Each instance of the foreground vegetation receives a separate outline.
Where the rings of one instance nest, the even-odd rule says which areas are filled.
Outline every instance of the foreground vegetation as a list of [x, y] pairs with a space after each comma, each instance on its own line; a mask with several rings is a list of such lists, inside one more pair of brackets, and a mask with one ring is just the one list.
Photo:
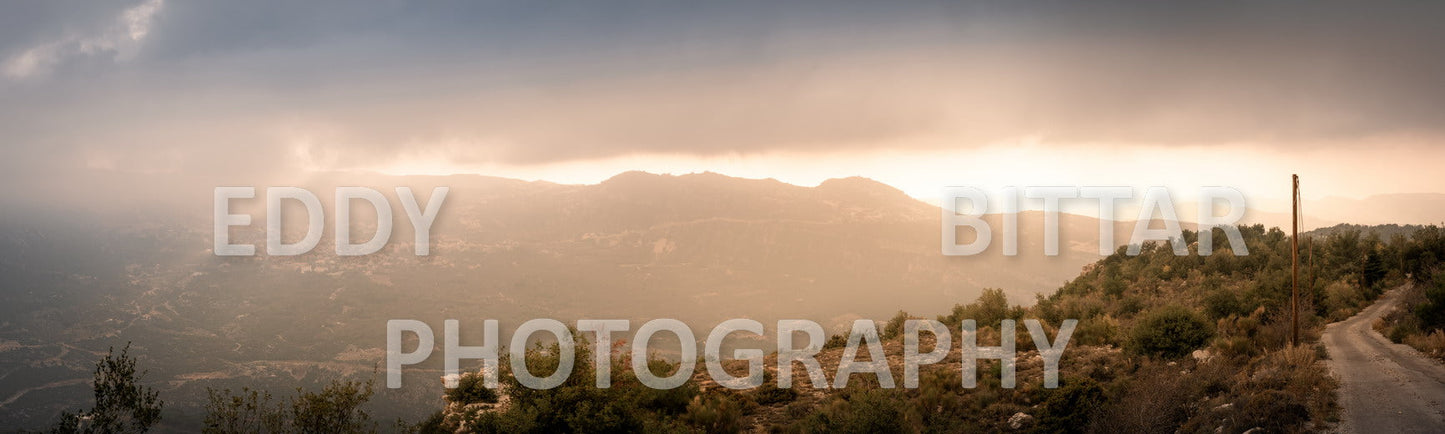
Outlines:
[[92, 383], [94, 406], [90, 409], [77, 412], [63, 412], [58, 422], [49, 431], [53, 433], [102, 433], [145, 432], [159, 422], [164, 402], [158, 398], [158, 392], [139, 383], [146, 372], [137, 370], [137, 361], [129, 355], [129, 344], [117, 354], [113, 348], [96, 364]]
[[[1336, 384], [1320, 361], [1326, 354], [1317, 342], [1323, 324], [1352, 316], [1390, 287], [1429, 275], [1437, 265], [1439, 229], [1423, 227], [1415, 237], [1397, 233], [1385, 242], [1374, 233], [1350, 227], [1331, 228], [1301, 244], [1300, 308], [1301, 344], [1290, 345], [1291, 239], [1281, 231], [1255, 226], [1241, 228], [1250, 255], [1237, 257], [1228, 249], [1218, 249], [1210, 256], [1175, 256], [1167, 245], [1149, 244], [1135, 257], [1120, 251], [1086, 268], [1078, 277], [1030, 307], [1010, 305], [1001, 290], [988, 290], [974, 303], [957, 306], [937, 319], [955, 329], [967, 318], [980, 324], [980, 345], [997, 345], [997, 324], [1004, 319], [1038, 318], [1054, 326], [1069, 318], [1081, 321], [1062, 363], [1061, 388], [1042, 388], [1042, 367], [1027, 334], [1019, 334], [1018, 388], [1000, 388], [997, 362], [982, 361], [979, 387], [967, 390], [960, 385], [957, 355], [924, 369], [919, 389], [881, 389], [870, 375], [859, 375], [843, 390], [779, 389], [770, 384], [756, 390], [734, 391], [708, 385], [704, 378], [674, 391], [652, 391], [625, 380], [608, 390], [593, 389], [587, 363], [579, 363], [567, 386], [541, 392], [507, 384], [500, 395], [480, 400], [456, 399], [419, 429], [428, 432], [666, 431], [725, 432], [760, 429], [775, 432], [964, 432], [987, 431], [1069, 432], [1241, 432], [1257, 428], [1265, 432], [1305, 432], [1326, 429], [1337, 420]], [[902, 323], [913, 316], [902, 311], [883, 326], [887, 357], [896, 364]], [[547, 373], [545, 352], [536, 352], [533, 367]], [[1198, 233], [1185, 233], [1185, 241], [1193, 251]], [[836, 348], [820, 353], [820, 359], [838, 356]], [[1445, 291], [1437, 291], [1438, 306], [1445, 306]], [[842, 336], [835, 336], [827, 347], [841, 346]]]
[[1374, 327], [1393, 342], [1406, 344], [1435, 359], [1445, 360], [1445, 273], [1441, 269], [1441, 261], [1445, 259], [1445, 232], [1435, 227], [1429, 227], [1415, 232], [1408, 243], [1403, 243], [1400, 266], [1407, 269], [1409, 286], [1403, 289], [1402, 304], [1399, 309], [1386, 314]]
[[[446, 407], [418, 424], [397, 424], [388, 428], [416, 432], [734, 432], [760, 430], [775, 432], [1247, 432], [1307, 432], [1327, 429], [1337, 420], [1336, 385], [1320, 361], [1326, 355], [1317, 340], [1324, 323], [1351, 317], [1386, 290], [1411, 281], [1418, 292], [1407, 308], [1381, 325], [1391, 337], [1445, 358], [1445, 273], [1436, 273], [1445, 254], [1445, 238], [1436, 227], [1417, 228], [1382, 240], [1376, 233], [1348, 227], [1330, 228], [1302, 243], [1300, 287], [1300, 344], [1290, 345], [1291, 239], [1277, 228], [1241, 227], [1250, 255], [1235, 256], [1225, 247], [1208, 256], [1175, 256], [1167, 245], [1147, 244], [1136, 257], [1120, 251], [1089, 266], [1076, 278], [1027, 307], [1010, 304], [1001, 290], [989, 289], [975, 302], [956, 306], [936, 319], [955, 330], [968, 318], [979, 324], [979, 345], [998, 345], [1000, 320], [1036, 318], [1053, 327], [1068, 319], [1079, 320], [1061, 365], [1059, 389], [1042, 388], [1043, 367], [1028, 333], [1016, 334], [1018, 388], [1001, 388], [998, 361], [980, 361], [978, 388], [962, 388], [957, 351], [938, 364], [923, 367], [917, 389], [883, 389], [871, 374], [852, 376], [846, 389], [778, 388], [768, 370], [764, 387], [739, 391], [719, 387], [700, 373], [682, 387], [664, 391], [644, 387], [633, 375], [623, 351], [613, 352], [612, 388], [598, 390], [593, 383], [591, 345], [579, 344], [572, 374], [562, 386], [545, 391], [523, 388], [501, 363], [501, 389], [484, 388], [478, 372], [461, 376], [460, 387], [446, 391]], [[209, 432], [368, 432], [380, 428], [363, 409], [372, 392], [371, 383], [335, 382], [327, 389], [278, 400], [261, 391], [212, 391], [204, 429]], [[901, 358], [902, 323], [915, 316], [901, 311], [883, 325], [884, 355], [871, 355], [863, 348], [858, 357], [885, 357], [895, 366]], [[556, 352], [539, 346], [526, 353], [533, 374], [546, 375], [558, 367]], [[843, 338], [835, 335], [818, 357], [826, 371], [840, 355]], [[656, 375], [667, 375], [678, 366], [653, 359], [648, 364]], [[1191, 251], [1198, 234], [1185, 232]]]

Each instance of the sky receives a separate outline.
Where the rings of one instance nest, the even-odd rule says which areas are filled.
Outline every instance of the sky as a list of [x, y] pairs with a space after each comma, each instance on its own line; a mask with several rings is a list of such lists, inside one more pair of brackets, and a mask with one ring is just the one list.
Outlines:
[[451, 1], [425, 2], [133, 0], [115, 1], [19, 0], [0, 7], [0, 181], [25, 189], [73, 192], [117, 174], [176, 174], [257, 185], [295, 174], [350, 170], [403, 174], [472, 173], [570, 183], [594, 183], [626, 170], [678, 173], [706, 171], [810, 185], [832, 177], [867, 176], [926, 199], [946, 185], [1107, 185], [1232, 186], [1261, 201], [1288, 200], [1288, 174], [1301, 173], [1307, 198], [1361, 197], [1389, 193], [1445, 193], [1445, 177], [1437, 167], [1445, 158], [1445, 103], [1442, 2], [875, 2]]

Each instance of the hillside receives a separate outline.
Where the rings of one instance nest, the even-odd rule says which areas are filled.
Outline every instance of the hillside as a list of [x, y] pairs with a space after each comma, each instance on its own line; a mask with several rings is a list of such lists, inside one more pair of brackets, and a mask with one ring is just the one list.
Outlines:
[[[939, 254], [939, 210], [891, 187], [863, 178], [834, 179], [812, 188], [711, 174], [673, 176], [628, 172], [596, 185], [565, 185], [475, 176], [407, 177], [328, 175], [301, 185], [326, 199], [335, 185], [410, 186], [421, 192], [442, 184], [452, 188], [433, 233], [431, 257], [412, 256], [410, 225], [399, 210], [389, 250], [369, 256], [337, 258], [330, 250], [331, 234], [325, 235], [316, 251], [297, 257], [220, 258], [210, 255], [211, 225], [207, 198], [182, 209], [133, 207], [118, 216], [30, 209], [0, 223], [0, 306], [6, 317], [0, 325], [0, 388], [14, 392], [0, 399], [0, 419], [35, 427], [90, 396], [84, 383], [98, 354], [129, 341], [170, 403], [165, 423], [193, 427], [207, 387], [249, 386], [279, 390], [322, 383], [336, 377], [367, 377], [383, 359], [385, 321], [397, 318], [420, 319], [439, 329], [442, 319], [500, 319], [505, 333], [530, 318], [677, 318], [692, 324], [713, 324], [724, 318], [811, 318], [834, 331], [857, 318], [885, 317], [898, 309], [925, 312], [976, 298], [985, 287], [1006, 288], [1010, 301], [1026, 304], [1077, 274], [1082, 266], [1097, 259], [1095, 220], [1072, 216], [1063, 217], [1064, 255], [1044, 258], [1037, 231], [1024, 231], [1019, 256], [945, 257]], [[438, 405], [440, 357], [408, 373], [407, 389], [379, 391], [380, 417], [415, 417]], [[235, 243], [264, 240], [260, 199], [232, 210], [256, 214], [251, 230], [236, 229]], [[1037, 212], [1020, 216], [1021, 226], [1042, 224]]]
[[[1340, 419], [1338, 383], [1322, 360], [1336, 353], [1317, 342], [1325, 322], [1351, 317], [1385, 290], [1434, 268], [1445, 246], [1434, 226], [1384, 244], [1348, 228], [1319, 238], [1319, 266], [1300, 283], [1300, 342], [1291, 344], [1290, 297], [1290, 238], [1277, 228], [1241, 227], [1251, 255], [1178, 256], [1156, 244], [1147, 244], [1140, 255], [1113, 254], [1088, 266], [1080, 275], [1031, 307], [1011, 306], [1001, 291], [987, 291], [975, 302], [957, 305], [936, 320], [955, 332], [966, 318], [979, 321], [979, 345], [997, 345], [1001, 320], [1039, 319], [1049, 337], [1059, 338], [1064, 319], [1078, 320], [1060, 365], [1059, 388], [1043, 387], [1042, 361], [1029, 332], [1015, 335], [1017, 385], [1009, 388], [999, 384], [1000, 366], [996, 361], [980, 361], [978, 388], [960, 387], [960, 351], [954, 350], [938, 363], [921, 368], [919, 388], [884, 388], [873, 374], [853, 373], [845, 389], [798, 385], [806, 375], [801, 365], [777, 366], [773, 355], [762, 360], [766, 381], [762, 387], [739, 391], [718, 387], [697, 368], [690, 384], [669, 391], [643, 388], [629, 370], [626, 351], [613, 352], [613, 388], [603, 390], [592, 387], [591, 356], [581, 352], [568, 382], [554, 390], [534, 390], [521, 387], [502, 365], [503, 388], [497, 392], [481, 392], [474, 376], [448, 397], [448, 405], [417, 427], [423, 432], [448, 432], [459, 428], [473, 432], [633, 431], [774, 432], [1200, 432], [1329, 432]], [[902, 311], [879, 327], [885, 340], [881, 355], [860, 348], [862, 360], [886, 360], [894, 384], [901, 381], [903, 321], [919, 317]], [[827, 381], [835, 381], [833, 368], [846, 351], [837, 337], [817, 355]], [[556, 352], [528, 354], [530, 366], [556, 366]], [[776, 386], [778, 369], [793, 370], [793, 390]], [[665, 373], [674, 367], [652, 361], [653, 371]], [[735, 360], [732, 375], [740, 375], [747, 365]], [[920, 351], [936, 345], [924, 334]], [[953, 333], [952, 348], [962, 346], [960, 333]], [[577, 409], [558, 414], [549, 408]]]

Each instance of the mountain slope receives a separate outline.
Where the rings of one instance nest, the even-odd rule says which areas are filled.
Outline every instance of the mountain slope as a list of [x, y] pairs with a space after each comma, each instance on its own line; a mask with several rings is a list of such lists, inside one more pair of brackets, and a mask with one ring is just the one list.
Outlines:
[[[1042, 257], [1038, 213], [1021, 215], [1020, 256], [1006, 257], [992, 251], [967, 258], [940, 255], [938, 209], [888, 186], [861, 178], [831, 180], [813, 188], [709, 174], [675, 176], [628, 172], [596, 185], [564, 185], [475, 176], [396, 177], [331, 174], [300, 185], [321, 197], [330, 222], [332, 189], [338, 185], [371, 185], [393, 200], [394, 232], [386, 251], [362, 257], [335, 257], [329, 230], [313, 252], [295, 257], [217, 257], [210, 254], [211, 225], [208, 199], [183, 209], [137, 211], [123, 219], [80, 213], [65, 219], [48, 210], [0, 223], [5, 320], [0, 326], [0, 386], [18, 393], [1, 398], [0, 419], [13, 426], [39, 427], [64, 408], [77, 408], [90, 395], [85, 385], [96, 353], [128, 341], [171, 406], [166, 419], [176, 426], [194, 426], [207, 387], [288, 389], [346, 376], [367, 376], [384, 358], [386, 320], [405, 318], [426, 321], [440, 333], [442, 319], [460, 319], [466, 329], [485, 319], [502, 320], [504, 337], [523, 320], [542, 317], [570, 321], [581, 318], [680, 319], [702, 329], [726, 318], [747, 317], [767, 323], [782, 318], [810, 318], [834, 330], [859, 317], [884, 318], [899, 308], [924, 313], [976, 298], [983, 287], [1004, 287], [1015, 302], [1029, 303], [1035, 294], [1055, 288], [1096, 258], [1096, 220], [1064, 216], [1064, 256]], [[440, 355], [408, 373], [407, 388], [379, 392], [379, 418], [415, 417], [438, 404]], [[431, 257], [413, 256], [411, 228], [391, 189], [409, 185], [425, 199], [434, 185], [452, 189], [432, 232]], [[264, 199], [236, 202], [233, 211], [253, 213], [253, 226], [233, 229], [233, 243], [264, 241]], [[357, 240], [370, 234], [369, 209], [354, 210]], [[286, 208], [288, 229], [298, 229], [303, 217]]]

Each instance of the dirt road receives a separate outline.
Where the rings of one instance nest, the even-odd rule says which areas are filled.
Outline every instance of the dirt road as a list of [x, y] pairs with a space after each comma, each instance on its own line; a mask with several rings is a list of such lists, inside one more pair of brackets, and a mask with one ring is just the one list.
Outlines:
[[1395, 289], [1386, 294], [1381, 300], [1350, 319], [1328, 325], [1321, 339], [1330, 354], [1329, 367], [1340, 382], [1340, 402], [1343, 408], [1342, 419], [1337, 431], [1343, 433], [1445, 433], [1445, 366], [1424, 356], [1408, 346], [1393, 343], [1372, 329], [1372, 322], [1396, 307], [1403, 290]]

